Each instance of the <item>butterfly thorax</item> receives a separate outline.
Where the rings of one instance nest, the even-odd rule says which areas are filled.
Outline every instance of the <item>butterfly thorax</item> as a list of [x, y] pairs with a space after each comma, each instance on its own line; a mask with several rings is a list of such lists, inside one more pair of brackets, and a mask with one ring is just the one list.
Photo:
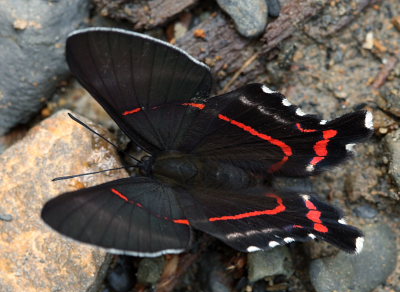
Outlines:
[[195, 185], [203, 187], [237, 189], [244, 188], [257, 184], [252, 175], [242, 169], [231, 164], [187, 154], [176, 152], [165, 152], [156, 157], [152, 165], [152, 175], [161, 182], [177, 185]]

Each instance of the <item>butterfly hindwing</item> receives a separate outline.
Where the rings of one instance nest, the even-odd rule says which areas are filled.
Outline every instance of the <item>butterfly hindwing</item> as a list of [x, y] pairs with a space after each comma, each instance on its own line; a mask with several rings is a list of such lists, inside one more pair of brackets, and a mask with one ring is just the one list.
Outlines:
[[57, 231], [76, 240], [105, 248], [117, 253], [141, 256], [156, 256], [166, 253], [180, 253], [188, 247], [190, 240], [190, 228], [175, 198], [175, 192], [172, 188], [145, 177], [131, 177], [124, 179], [116, 180], [108, 183], [63, 194], [47, 202], [42, 211], [42, 217], [44, 221]]
[[127, 135], [145, 150], [152, 153], [162, 150], [174, 148], [175, 142], [174, 137], [191, 124], [193, 111], [186, 107], [170, 107], [166, 109], [156, 110], [160, 105], [190, 102], [199, 98], [203, 99], [209, 97], [211, 86], [211, 76], [208, 66], [196, 60], [183, 51], [164, 42], [142, 34], [115, 29], [90, 28], [78, 31], [68, 37], [66, 49], [66, 58], [71, 71], [82, 84], [105, 109]]
[[237, 250], [249, 252], [267, 249], [297, 241], [306, 241], [316, 238], [326, 241], [348, 252], [360, 252], [364, 238], [360, 230], [346, 224], [339, 210], [322, 201], [315, 196], [287, 191], [278, 191], [261, 187], [254, 188], [232, 191], [209, 189], [197, 189], [183, 191], [179, 193], [178, 199], [192, 227], [207, 233], [221, 240]]
[[220, 96], [212, 97], [204, 103], [196, 120], [186, 134], [186, 144], [181, 146], [183, 150], [196, 155], [226, 161], [259, 173], [293, 176], [307, 176], [319, 173], [328, 167], [336, 165], [351, 155], [354, 143], [364, 140], [372, 134], [371, 114], [365, 111], [360, 111], [348, 114], [328, 122], [311, 115], [304, 114], [298, 107], [291, 105], [287, 99], [279, 93], [272, 91], [262, 84], [250, 84], [236, 90]]

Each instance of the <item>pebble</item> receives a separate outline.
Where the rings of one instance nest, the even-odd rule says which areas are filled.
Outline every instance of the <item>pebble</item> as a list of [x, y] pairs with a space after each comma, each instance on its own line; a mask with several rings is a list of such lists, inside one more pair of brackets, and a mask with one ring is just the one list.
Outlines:
[[12, 215], [8, 214], [0, 214], [0, 220], [8, 222], [12, 221], [13, 219]]
[[132, 257], [126, 256], [118, 256], [116, 262], [115, 266], [108, 270], [107, 279], [107, 283], [110, 288], [115, 292], [127, 292], [131, 290], [135, 284], [134, 279], [134, 268], [132, 260]]
[[227, 272], [226, 267], [222, 261], [221, 255], [215, 252], [211, 252], [210, 254], [204, 256], [201, 261], [199, 267], [200, 272], [198, 276], [198, 281], [199, 281], [203, 291], [216, 292], [228, 292], [232, 291], [233, 280], [232, 275]]
[[317, 292], [346, 291], [359, 292], [369, 292], [376, 288], [379, 284], [383, 283], [396, 267], [397, 250], [395, 233], [385, 224], [381, 223], [366, 225], [363, 229], [365, 236], [365, 241], [363, 251], [358, 255], [350, 255], [340, 251], [336, 256], [329, 257], [312, 261], [310, 267], [310, 278], [314, 287]]
[[138, 269], [136, 276], [139, 283], [152, 284], [156, 284], [160, 278], [161, 274], [162, 274], [165, 264], [165, 260], [163, 256], [159, 257], [153, 258], [145, 258], [141, 260]]
[[67, 35], [80, 26], [89, 14], [89, 0], [74, 0], [52, 1], [32, 0], [28, 1], [22, 0], [0, 1], [0, 118], [0, 135], [4, 134], [16, 125], [28, 122], [43, 106], [46, 101], [51, 97], [61, 80], [67, 76], [68, 72], [64, 56], [64, 46]]
[[294, 272], [292, 260], [291, 256], [287, 247], [285, 246], [281, 246], [265, 251], [261, 251], [249, 253], [247, 257], [248, 263], [248, 278], [250, 282], [255, 282], [268, 276], [283, 275], [289, 278]]
[[255, 0], [251, 1], [243, 0], [217, 0], [217, 2], [222, 9], [232, 18], [235, 24], [238, 31], [242, 36], [250, 38], [256, 37], [263, 33], [267, 24], [268, 8], [265, 0]]
[[[0, 291], [14, 292], [21, 291], [86, 291], [100, 281], [97, 277], [99, 270], [106, 259], [106, 252], [68, 239], [49, 228], [40, 218], [41, 209], [47, 200], [64, 192], [95, 185], [126, 176], [125, 172], [119, 170], [111, 173], [94, 175], [56, 182], [51, 181], [53, 177], [87, 172], [119, 166], [116, 151], [112, 147], [69, 118], [65, 109], [44, 120], [30, 130], [25, 137], [8, 148], [0, 156], [0, 198], [2, 214], [12, 214], [13, 220], [9, 222], [0, 221], [1, 234], [0, 239]], [[77, 115], [81, 119], [106, 137], [110, 136], [104, 129]]]
[[396, 131], [386, 135], [384, 139], [386, 146], [388, 149], [390, 153], [391, 158], [390, 156], [389, 172], [393, 178], [399, 188], [400, 188], [400, 130], [396, 130]]
[[279, 17], [281, 7], [280, 4], [279, 0], [266, 0], [267, 5], [268, 9], [268, 15], [271, 17], [275, 17], [273, 18]]
[[354, 208], [354, 210], [355, 214], [359, 217], [368, 219], [372, 219], [376, 217], [378, 213], [378, 211], [372, 207], [368, 205], [361, 205]]

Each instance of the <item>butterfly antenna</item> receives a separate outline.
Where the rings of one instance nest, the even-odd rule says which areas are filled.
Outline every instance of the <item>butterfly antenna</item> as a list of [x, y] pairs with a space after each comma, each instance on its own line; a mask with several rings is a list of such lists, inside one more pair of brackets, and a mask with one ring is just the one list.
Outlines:
[[91, 128], [83, 122], [74, 116], [70, 113], [68, 113], [68, 114], [70, 118], [84, 127], [104, 140], [116, 148], [118, 151], [123, 153], [127, 155], [140, 164], [141, 162], [141, 161], [137, 159], [130, 154], [122, 150], [116, 145], [100, 134]]
[[66, 176], [61, 177], [57, 177], [51, 180], [53, 181], [57, 181], [61, 180], [70, 179], [77, 177], [89, 175], [96, 174], [100, 173], [105, 172], [116, 170], [124, 169], [134, 167], [138, 167], [136, 164], [135, 166], [131, 166], [121, 167], [109, 169], [93, 172], [81, 174]]

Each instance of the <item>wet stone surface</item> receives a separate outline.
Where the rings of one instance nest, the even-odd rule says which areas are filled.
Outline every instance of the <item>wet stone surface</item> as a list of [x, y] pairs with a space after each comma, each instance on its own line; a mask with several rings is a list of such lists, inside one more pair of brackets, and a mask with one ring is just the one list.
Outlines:
[[289, 278], [293, 273], [293, 266], [291, 256], [287, 247], [283, 246], [284, 247], [277, 247], [267, 251], [263, 251], [251, 253], [248, 254], [248, 278], [250, 282], [255, 282], [266, 277], [270, 276], [283, 275]]
[[264, 30], [266, 26], [267, 22], [268, 12], [268, 8], [265, 0], [245, 1], [247, 0], [217, 0], [220, 7], [232, 18], [235, 23], [237, 29], [240, 34], [245, 37], [255, 37], [260, 35]]
[[397, 255], [396, 238], [392, 230], [386, 224], [378, 223], [364, 226], [363, 230], [365, 233], [365, 242], [363, 251], [358, 255], [351, 255], [341, 252], [335, 256], [312, 261], [310, 267], [310, 278], [317, 292], [343, 291], [368, 292], [374, 289], [388, 277], [392, 273], [395, 268]]
[[386, 135], [385, 140], [387, 148], [389, 151], [389, 157], [390, 155], [389, 162], [390, 160], [389, 167], [389, 172], [391, 176], [392, 176], [398, 187], [400, 187], [400, 130], [398, 130]]
[[44, 1], [38, 0], [27, 1], [16, 0], [14, 1], [0, 1], [0, 97], [0, 135], [4, 134], [11, 128], [18, 124], [27, 122], [43, 107], [61, 81], [69, 74], [64, 57], [65, 40], [69, 33], [83, 24], [89, 13], [89, 0]]
[[[58, 176], [94, 171], [104, 168], [116, 167], [119, 163], [115, 156], [115, 150], [69, 118], [66, 111], [60, 111], [31, 129], [25, 137], [2, 153], [0, 157], [1, 168], [0, 173], [0, 188], [1, 214], [12, 216], [12, 221], [0, 220], [0, 268], [1, 272], [0, 281], [0, 291], [12, 292], [23, 291], [84, 291], [99, 284], [98, 273], [106, 258], [106, 253], [98, 249], [72, 241], [63, 237], [44, 224], [40, 217], [41, 208], [45, 202], [51, 198], [64, 192], [99, 184], [120, 177], [127, 176], [123, 172], [117, 171], [109, 175], [100, 174], [95, 176], [78, 178], [53, 183], [51, 179]], [[106, 130], [95, 126], [96, 129], [107, 136]], [[91, 124], [88, 120], [81, 118], [86, 122]]]

